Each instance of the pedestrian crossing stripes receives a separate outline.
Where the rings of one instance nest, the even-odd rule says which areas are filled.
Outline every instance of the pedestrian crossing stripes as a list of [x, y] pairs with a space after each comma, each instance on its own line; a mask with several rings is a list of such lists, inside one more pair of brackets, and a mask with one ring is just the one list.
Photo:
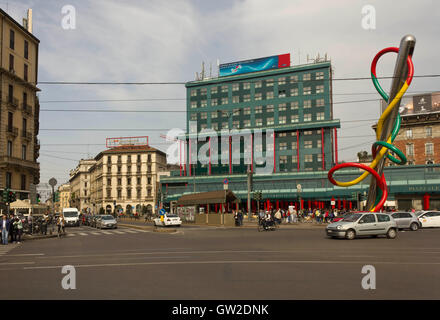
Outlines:
[[152, 232], [151, 230], [131, 229], [122, 229], [116, 230], [112, 229], [110, 230], [86, 230], [67, 232], [66, 236], [69, 237], [79, 236], [82, 237], [90, 236], [109, 235], [117, 235], [132, 234], [145, 233]]
[[16, 243], [10, 243], [7, 245], [0, 245], [0, 256], [6, 255], [7, 253], [18, 246], [20, 246], [20, 244]]

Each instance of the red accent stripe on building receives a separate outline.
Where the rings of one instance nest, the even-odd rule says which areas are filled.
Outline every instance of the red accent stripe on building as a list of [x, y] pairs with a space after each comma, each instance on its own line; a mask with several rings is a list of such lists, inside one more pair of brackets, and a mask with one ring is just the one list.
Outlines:
[[276, 155], [275, 140], [275, 131], [273, 134], [273, 147], [274, 167], [273, 171], [275, 174], [276, 170]]
[[299, 152], [299, 130], [297, 130], [297, 170], [299, 173], [300, 169]]
[[324, 128], [322, 128], [321, 131], [321, 139], [322, 155], [322, 169], [325, 170], [325, 161], [324, 144]]
[[337, 136], [337, 129], [335, 126], [334, 130], [334, 134], [335, 146], [335, 164], [338, 164], [338, 151]]

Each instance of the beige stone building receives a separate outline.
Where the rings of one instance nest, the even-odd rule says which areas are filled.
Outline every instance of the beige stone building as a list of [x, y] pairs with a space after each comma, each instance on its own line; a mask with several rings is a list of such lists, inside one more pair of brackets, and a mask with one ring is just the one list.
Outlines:
[[70, 175], [69, 184], [70, 182], [70, 206], [75, 207], [81, 212], [85, 212], [92, 211], [93, 207], [90, 200], [91, 198], [91, 180], [89, 170], [95, 163], [97, 161], [93, 159], [82, 159], [74, 170], [71, 170]]
[[1, 37], [0, 48], [0, 97], [1, 101], [0, 112], [0, 189], [9, 188], [16, 192], [18, 199], [25, 199], [29, 197], [30, 184], [39, 184], [40, 170], [37, 160], [39, 156], [39, 143], [37, 139], [39, 127], [39, 105], [36, 93], [40, 90], [36, 87], [38, 76], [38, 55], [39, 41], [32, 33], [31, 22], [27, 24], [26, 28], [21, 25], [0, 8], [0, 33]]
[[159, 150], [148, 146], [126, 146], [113, 148], [102, 152], [96, 156], [94, 165], [89, 168], [89, 175], [91, 179], [90, 201], [95, 213], [99, 213], [101, 207], [107, 212], [113, 213], [115, 209], [121, 209], [126, 213], [138, 211], [140, 214], [143, 206], [147, 207], [147, 211], [156, 212], [155, 208], [158, 202], [158, 181], [159, 173], [163, 174], [167, 167], [166, 160], [166, 154]]
[[71, 194], [70, 193], [70, 184], [66, 183], [67, 184], [63, 184], [58, 187], [59, 197], [59, 208], [60, 212], [65, 208], [69, 208], [71, 204], [70, 203]]

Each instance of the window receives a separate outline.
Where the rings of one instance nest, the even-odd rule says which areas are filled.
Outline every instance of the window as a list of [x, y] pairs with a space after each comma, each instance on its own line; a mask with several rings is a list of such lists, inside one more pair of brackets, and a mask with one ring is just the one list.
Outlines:
[[323, 120], [325, 119], [325, 115], [324, 112], [318, 112], [316, 115], [316, 119], [319, 120]]
[[290, 82], [293, 83], [298, 82], [298, 76], [296, 75], [292, 76], [290, 76]]
[[12, 141], [8, 141], [7, 144], [7, 156], [12, 157], [13, 147]]
[[127, 178], [127, 185], [131, 185], [131, 178]]
[[24, 40], [24, 58], [27, 59], [28, 59], [29, 51], [28, 41]]
[[280, 112], [285, 111], [286, 111], [286, 103], [281, 103], [283, 104], [279, 104], [278, 109]]
[[426, 143], [425, 146], [425, 155], [434, 155], [434, 147], [433, 143]]
[[427, 127], [425, 128], [426, 134], [427, 137], [432, 137], [432, 127]]
[[197, 89], [192, 89], [190, 92], [191, 97], [197, 96]]
[[279, 149], [280, 151], [285, 150], [287, 150], [287, 142], [283, 142], [279, 144]]
[[317, 140], [316, 143], [317, 141], [316, 145], [317, 143], [317, 148], [321, 148], [322, 146], [322, 140]]
[[239, 103], [239, 96], [233, 96], [232, 99], [232, 103]]
[[287, 156], [280, 156], [279, 161], [280, 164], [287, 164]]
[[298, 96], [298, 88], [291, 88], [290, 91], [290, 96]]
[[222, 110], [222, 117], [227, 118], [225, 117], [229, 117], [229, 112], [226, 110]]
[[218, 99], [211, 99], [211, 106], [217, 106], [218, 104]]
[[279, 116], [279, 124], [286, 124], [287, 118], [286, 116]]
[[413, 136], [413, 134], [412, 129], [407, 129], [406, 132], [406, 138], [412, 138]]
[[278, 95], [279, 98], [283, 98], [286, 97], [286, 90], [279, 90]]
[[250, 94], [246, 94], [245, 96], [244, 94], [243, 101], [245, 102], [249, 102], [251, 99]]
[[222, 129], [228, 129], [229, 127], [229, 123], [227, 122], [223, 122], [222, 125]]
[[303, 95], [310, 95], [311, 93], [311, 87], [304, 87], [303, 90]]
[[324, 106], [324, 99], [317, 99], [316, 102], [316, 107], [320, 107]]
[[117, 167], [118, 171], [116, 172], [121, 173], [121, 166], [119, 166]]
[[270, 87], [274, 85], [274, 83], [273, 79], [267, 79], [266, 82], [266, 87]]
[[360, 222], [365, 223], [372, 223], [376, 222], [375, 215], [373, 214], [366, 214], [364, 215], [363, 215], [360, 221]]
[[152, 155], [150, 154], [148, 154], [147, 161], [150, 162], [152, 161]]
[[202, 100], [201, 103], [201, 107], [207, 107], [207, 100]]
[[228, 98], [227, 97], [223, 97], [222, 99], [221, 97], [221, 103], [222, 105], [227, 104], [228, 104]]
[[267, 119], [267, 125], [273, 125], [274, 123], [274, 118], [272, 117], [268, 118]]
[[[377, 214], [377, 218], [378, 222], [388, 222], [390, 221], [390, 217], [387, 215], [381, 214]], [[411, 216], [408, 212], [408, 216], [405, 216], [405, 218], [411, 218]]]
[[236, 83], [232, 84], [232, 91], [238, 91], [239, 89], [239, 83]]
[[305, 131], [302, 133], [305, 135], [312, 135], [313, 133], [313, 131], [309, 130]]
[[197, 108], [197, 102], [193, 101], [191, 103], [191, 108]]
[[291, 143], [291, 148], [292, 150], [296, 150], [297, 148], [297, 142], [295, 141]]
[[307, 81], [311, 80], [311, 74], [309, 73], [305, 74], [303, 76], [303, 81]]
[[240, 116], [240, 109], [236, 108], [234, 109], [233, 110], [233, 116]]
[[298, 101], [294, 101], [290, 103], [290, 109], [293, 110], [300, 108], [299, 107], [299, 105]]
[[13, 49], [14, 51], [15, 47], [15, 33], [11, 28], [10, 31], [10, 49]]
[[107, 166], [107, 173], [111, 173], [111, 166]]
[[286, 77], [282, 77], [278, 78], [278, 85], [282, 85], [286, 84]]
[[27, 158], [27, 147], [26, 145], [22, 145], [22, 160], [26, 160]]
[[277, 136], [278, 137], [286, 137], [287, 135], [287, 133], [285, 132], [280, 132], [282, 133], [278, 133]]
[[255, 109], [255, 113], [258, 114], [262, 113], [263, 107], [261, 106], [256, 106]]
[[200, 89], [201, 96], [202, 95], [207, 95], [207, 88], [204, 88]]
[[201, 112], [200, 115], [202, 120], [206, 120], [207, 118], [207, 112]]
[[312, 162], [313, 162], [313, 155], [309, 154], [307, 154], [303, 157], [305, 157], [305, 162], [309, 163]]
[[217, 94], [218, 92], [218, 88], [216, 85], [215, 87], [211, 87], [211, 94]]
[[151, 185], [152, 179], [153, 178], [149, 177], [147, 179], [147, 184], [150, 185]]
[[315, 77], [317, 81], [318, 80], [323, 80], [324, 78], [324, 72], [317, 72]]
[[137, 157], [137, 162], [141, 162], [141, 155], [138, 154]]
[[246, 90], [250, 89], [250, 83], [249, 82], [245, 82], [244, 84], [243, 82], [243, 89]]
[[139, 177], [137, 177], [137, 185], [141, 185], [141, 178]]
[[233, 121], [232, 126], [232, 128], [239, 129], [240, 127], [240, 121], [236, 120], [237, 121]]
[[255, 100], [262, 100], [262, 93], [256, 93], [255, 96]]
[[223, 85], [221, 88], [221, 92], [223, 93], [227, 93], [228, 91], [228, 86], [227, 85]]
[[211, 112], [211, 119], [219, 118], [218, 117], [218, 111], [213, 111], [215, 112]]
[[108, 178], [107, 181], [107, 185], [110, 186], [111, 186], [111, 178]]
[[151, 165], [148, 165], [147, 170], [148, 173], [151, 173]]
[[323, 85], [319, 85], [317, 86], [316, 87], [316, 91], [317, 95], [319, 93], [323, 93], [324, 91], [324, 87]]
[[120, 178], [117, 179], [117, 184], [118, 186], [122, 185], [122, 179]]
[[274, 97], [274, 92], [270, 91], [271, 92], [267, 92], [266, 95], [266, 99], [273, 99]]
[[244, 120], [244, 127], [247, 128], [251, 126], [251, 121], [249, 120]]
[[406, 147], [406, 155], [409, 156], [414, 156], [414, 145], [412, 144], [407, 144]]
[[273, 113], [274, 111], [274, 106], [272, 105], [267, 105], [266, 108], [266, 112], [269, 113]]
[[243, 109], [244, 111], [244, 115], [250, 115], [251, 113], [251, 108], [249, 107], [247, 107]]
[[304, 109], [309, 108], [311, 108], [312, 104], [311, 105], [311, 100], [304, 100]]
[[261, 118], [259, 119], [254, 120], [256, 121], [256, 126], [262, 126], [263, 122]]
[[305, 123], [307, 121], [312, 121], [312, 114], [304, 114], [304, 119]]
[[292, 115], [291, 118], [291, 123], [298, 123], [299, 121], [299, 116], [297, 115]]
[[262, 81], [260, 80], [258, 81], [256, 81], [255, 84], [255, 88], [261, 88], [262, 86]]
[[312, 147], [312, 141], [305, 141], [304, 144], [304, 148], [307, 149], [311, 149]]
[[9, 56], [9, 70], [10, 72], [14, 71], [14, 57], [11, 53]]
[[191, 113], [190, 118], [190, 120], [196, 121], [197, 119], [197, 113]]
[[147, 196], [150, 197], [151, 197], [152, 193], [151, 189], [147, 189]]

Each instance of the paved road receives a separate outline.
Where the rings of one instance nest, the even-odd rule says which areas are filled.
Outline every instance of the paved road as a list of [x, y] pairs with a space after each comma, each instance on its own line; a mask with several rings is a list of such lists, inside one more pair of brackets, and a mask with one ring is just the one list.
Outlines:
[[[102, 231], [86, 227], [68, 229], [74, 236], [28, 241], [17, 246], [0, 257], [0, 299], [440, 299], [440, 250], [439, 245], [440, 229], [428, 229], [415, 232], [400, 232], [397, 239], [376, 238], [358, 239], [352, 241], [327, 239], [322, 229], [280, 229], [274, 232], [260, 232], [247, 228], [193, 228], [179, 229], [177, 233], [136, 232], [132, 229], [118, 228], [121, 233], [99, 234]], [[361, 270], [364, 265], [375, 265], [377, 275], [376, 290], [362, 290], [361, 285], [362, 276]], [[61, 285], [62, 277], [61, 268], [66, 265], [76, 266], [76, 290], [64, 290]]]

